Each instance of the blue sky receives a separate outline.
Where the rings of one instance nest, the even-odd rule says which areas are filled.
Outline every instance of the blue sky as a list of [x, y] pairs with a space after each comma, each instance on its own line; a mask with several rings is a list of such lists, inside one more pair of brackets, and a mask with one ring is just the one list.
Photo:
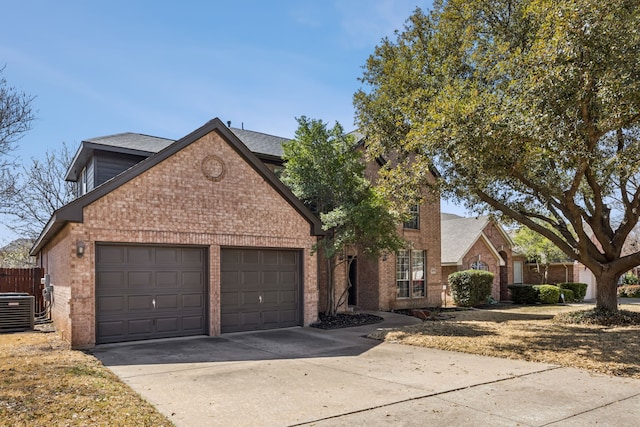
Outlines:
[[[363, 65], [381, 39], [399, 29], [415, 8], [431, 9], [431, 0], [351, 0], [157, 1], [46, 1], [22, 0], [4, 3], [0, 33], [0, 65], [5, 64], [4, 76], [9, 84], [35, 96], [36, 121], [33, 128], [21, 141], [17, 154], [22, 161], [41, 157], [45, 151], [66, 142], [74, 151], [83, 139], [123, 132], [133, 132], [178, 139], [215, 117], [231, 121], [233, 126], [288, 137], [293, 136], [297, 124], [294, 118], [304, 115], [333, 124], [337, 120], [348, 130], [353, 130], [352, 94], [359, 88]], [[13, 237], [3, 228], [0, 232], [0, 244]]]

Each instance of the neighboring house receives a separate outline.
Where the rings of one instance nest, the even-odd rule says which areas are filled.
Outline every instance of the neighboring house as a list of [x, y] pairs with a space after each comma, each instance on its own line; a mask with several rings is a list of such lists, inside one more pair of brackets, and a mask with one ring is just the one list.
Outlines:
[[493, 219], [486, 216], [467, 218], [452, 214], [441, 213], [441, 222], [442, 272], [444, 280], [453, 272], [471, 269], [485, 270], [494, 274], [494, 281], [492, 291], [492, 297], [496, 300], [509, 300], [508, 284], [523, 283], [523, 273], [524, 257], [513, 253], [513, 242], [503, 228]]
[[[226, 332], [305, 325], [316, 321], [318, 300], [316, 256], [312, 256], [312, 248], [321, 232], [321, 223], [271, 172], [278, 166], [277, 153], [247, 145], [218, 118], [176, 141], [135, 134], [122, 134], [83, 141], [66, 177], [78, 183], [78, 198], [56, 211], [30, 251], [49, 276], [54, 286], [52, 316], [58, 330], [75, 347], [88, 347], [103, 343], [193, 335], [217, 335]], [[274, 138], [255, 133], [251, 141], [259, 144]]]

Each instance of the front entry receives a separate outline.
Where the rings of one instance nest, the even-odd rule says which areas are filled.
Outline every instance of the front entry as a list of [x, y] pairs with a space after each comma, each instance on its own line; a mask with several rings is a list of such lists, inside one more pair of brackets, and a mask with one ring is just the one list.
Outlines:
[[353, 306], [357, 305], [357, 257], [349, 257], [349, 265], [348, 276], [351, 287], [348, 291], [348, 305]]

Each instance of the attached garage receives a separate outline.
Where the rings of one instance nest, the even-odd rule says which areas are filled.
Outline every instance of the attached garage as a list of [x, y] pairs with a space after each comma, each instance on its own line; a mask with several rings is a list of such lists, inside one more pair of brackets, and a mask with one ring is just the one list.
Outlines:
[[[216, 336], [227, 332], [278, 328], [310, 324], [318, 318], [317, 261], [311, 250], [322, 233], [320, 221], [234, 133], [217, 118], [174, 143], [152, 137], [128, 133], [96, 138], [81, 145], [71, 169], [79, 173], [106, 153], [147, 154], [147, 158], [97, 186], [55, 212], [31, 251], [54, 283], [54, 302], [50, 312], [58, 332], [76, 348], [89, 348], [98, 344], [199, 335]], [[156, 143], [165, 148], [157, 151]]]
[[236, 248], [222, 248], [221, 253], [221, 329], [222, 333], [264, 329], [271, 329], [302, 325], [300, 251]]
[[96, 244], [96, 343], [106, 343], [158, 338], [198, 335], [206, 334], [206, 285], [207, 281], [206, 266], [207, 260], [205, 248], [161, 246]]

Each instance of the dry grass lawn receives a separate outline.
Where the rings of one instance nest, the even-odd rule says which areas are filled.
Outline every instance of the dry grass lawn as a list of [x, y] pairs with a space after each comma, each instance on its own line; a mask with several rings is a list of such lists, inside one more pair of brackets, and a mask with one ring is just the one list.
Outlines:
[[[640, 326], [610, 327], [587, 325], [559, 324], [552, 320], [555, 315], [562, 312], [587, 309], [594, 306], [577, 305], [573, 306], [510, 306], [484, 310], [444, 311], [435, 321], [427, 320], [421, 324], [395, 331], [377, 331], [369, 337], [419, 346], [491, 356], [547, 363], [587, 370], [611, 375], [640, 378]], [[622, 305], [621, 309], [640, 312], [640, 305]]]
[[169, 426], [173, 424], [123, 383], [94, 357], [83, 352], [71, 350], [66, 342], [62, 341], [56, 333], [27, 332], [23, 333], [0, 334], [0, 426]]

